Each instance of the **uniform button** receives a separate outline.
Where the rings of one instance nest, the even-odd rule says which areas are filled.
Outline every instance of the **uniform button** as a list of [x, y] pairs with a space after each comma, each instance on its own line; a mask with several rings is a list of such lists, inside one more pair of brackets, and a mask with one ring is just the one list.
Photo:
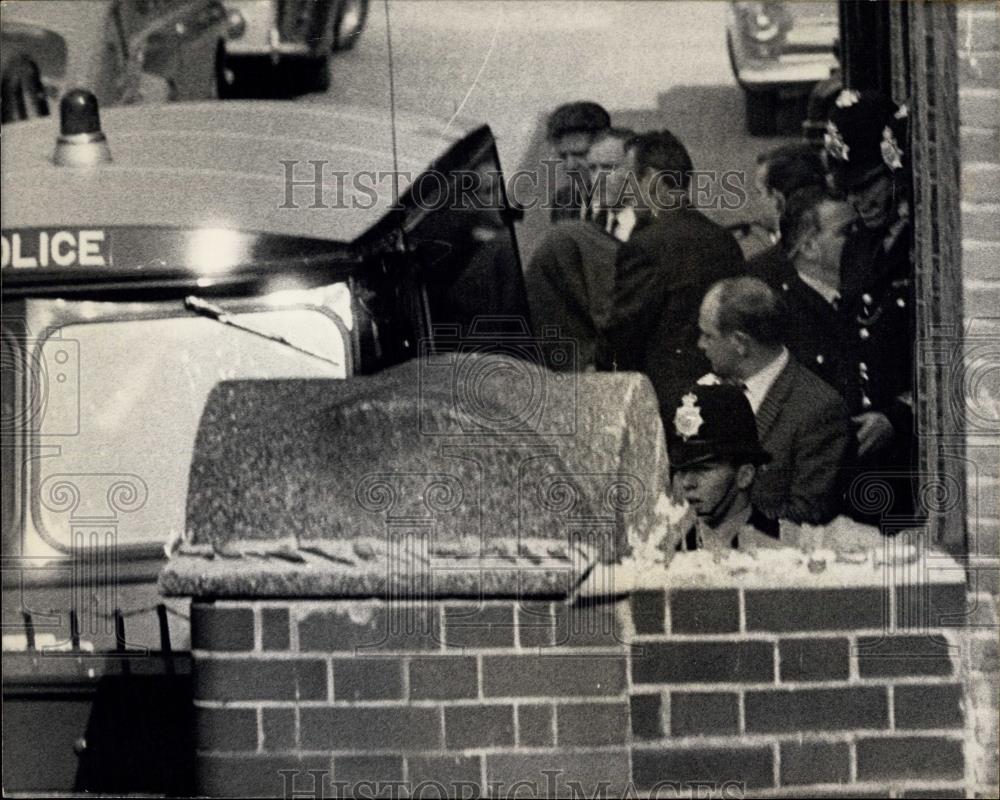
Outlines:
[[787, 283], [782, 283], [782, 290], [784, 291], [788, 291], [789, 289], [789, 287]]
[[825, 360], [823, 355], [819, 353], [816, 357], [816, 362], [819, 364], [823, 364]]
[[862, 407], [866, 409], [872, 407], [872, 402], [867, 396], [863, 396], [861, 401]]
[[906, 306], [906, 301], [902, 298], [897, 298], [896, 303], [898, 307], [903, 308]]
[[864, 361], [859, 363], [859, 368], [862, 373], [866, 373], [868, 368], [867, 369], [867, 365]]
[[860, 339], [867, 340], [870, 335], [868, 328], [861, 328], [859, 332]]
[[866, 305], [872, 305], [873, 299], [871, 295], [867, 293], [864, 293], [861, 298], [863, 303]]

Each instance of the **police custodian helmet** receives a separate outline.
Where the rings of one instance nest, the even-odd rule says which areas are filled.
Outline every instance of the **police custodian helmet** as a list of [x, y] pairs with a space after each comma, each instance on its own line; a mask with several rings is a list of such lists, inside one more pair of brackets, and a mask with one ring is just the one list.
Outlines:
[[845, 89], [838, 94], [831, 109], [824, 137], [824, 147], [827, 166], [839, 191], [847, 191], [866, 183], [885, 169], [892, 173], [903, 168], [907, 157], [907, 109], [905, 105], [898, 105], [884, 95], [876, 91]]
[[683, 396], [672, 417], [668, 419], [668, 452], [671, 470], [684, 469], [700, 463], [719, 460], [732, 460], [738, 463], [764, 464], [771, 460], [771, 456], [762, 448], [758, 436], [755, 417], [749, 402], [741, 390], [734, 386], [721, 384], [699, 385], [694, 386]]

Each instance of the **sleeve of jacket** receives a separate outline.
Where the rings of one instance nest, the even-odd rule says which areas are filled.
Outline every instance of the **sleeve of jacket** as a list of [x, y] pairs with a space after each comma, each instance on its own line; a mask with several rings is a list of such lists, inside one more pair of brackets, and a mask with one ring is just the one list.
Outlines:
[[655, 298], [662, 293], [662, 272], [658, 259], [653, 256], [651, 248], [642, 245], [642, 241], [635, 237], [624, 244], [619, 251], [616, 263], [613, 299], [604, 344], [598, 358], [600, 365], [607, 369], [616, 364], [618, 369], [641, 369], [646, 343], [655, 321], [651, 316], [648, 309], [660, 307]]
[[853, 440], [852, 430], [846, 407], [838, 398], [821, 401], [816, 413], [798, 431], [791, 482], [786, 507], [780, 510], [778, 516], [797, 522], [824, 524], [830, 521], [840, 512], [843, 475], [842, 471], [848, 460]]
[[588, 319], [586, 282], [579, 268], [580, 258], [576, 243], [571, 237], [563, 235], [557, 227], [544, 238], [533, 255], [526, 271], [525, 282], [534, 330], [540, 336], [545, 326], [557, 326], [565, 337], [579, 335], [578, 328], [582, 321]]

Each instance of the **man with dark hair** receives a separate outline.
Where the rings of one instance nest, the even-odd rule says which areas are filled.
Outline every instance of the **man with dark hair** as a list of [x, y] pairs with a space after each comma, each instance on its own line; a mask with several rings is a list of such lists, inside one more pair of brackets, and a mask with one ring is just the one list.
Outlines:
[[751, 501], [752, 490], [759, 470], [772, 459], [759, 442], [753, 411], [747, 400], [736, 387], [724, 385], [695, 385], [686, 392], [674, 409], [667, 428], [668, 451], [673, 492], [687, 502], [696, 515], [696, 523], [681, 539], [678, 549], [724, 551], [736, 548], [780, 547], [778, 522], [763, 515]]
[[618, 204], [623, 194], [621, 187], [625, 180], [620, 169], [625, 159], [626, 145], [635, 135], [631, 130], [611, 128], [597, 136], [586, 157], [587, 167], [592, 180], [592, 190], [579, 218], [563, 221], [552, 227], [534, 252], [524, 275], [535, 333], [541, 336], [546, 328], [557, 328], [562, 336], [576, 343], [576, 359], [567, 362], [563, 368], [584, 370], [595, 366], [596, 352], [606, 326], [613, 292], [615, 260], [621, 243], [632, 228], [618, 217], [622, 211]]
[[588, 182], [586, 156], [597, 135], [611, 127], [610, 114], [601, 106], [591, 101], [579, 101], [558, 106], [549, 116], [546, 127], [546, 138], [559, 160], [568, 182], [558, 187], [553, 195], [552, 221], [577, 218], [585, 204], [583, 198]]
[[764, 200], [768, 209], [768, 224], [774, 226], [776, 243], [748, 260], [748, 271], [771, 284], [782, 279], [792, 271], [780, 243], [781, 233], [779, 223], [780, 217], [788, 200], [795, 192], [808, 188], [827, 188], [826, 172], [821, 156], [812, 145], [803, 142], [784, 145], [761, 154], [757, 159], [757, 168], [755, 183], [758, 192]]
[[774, 461], [760, 472], [751, 497], [766, 516], [813, 524], [827, 523], [839, 513], [841, 472], [851, 452], [851, 431], [846, 408], [837, 393], [813, 373], [801, 366], [782, 343], [784, 323], [780, 297], [765, 283], [749, 276], [720, 281], [711, 287], [702, 301], [698, 322], [700, 333], [698, 344], [710, 360], [714, 374], [702, 380], [725, 380], [741, 387], [755, 415], [759, 439]]
[[607, 346], [598, 358], [602, 368], [639, 370], [650, 378], [663, 409], [670, 406], [692, 382], [707, 371], [709, 365], [698, 348], [697, 318], [699, 305], [707, 288], [718, 279], [742, 274], [744, 267], [742, 251], [732, 235], [692, 206], [688, 194], [692, 168], [691, 160], [682, 143], [667, 130], [637, 136], [623, 168], [628, 175], [624, 190], [625, 201], [634, 203], [638, 220], [635, 230], [619, 252], [616, 267], [614, 291], [607, 331]]

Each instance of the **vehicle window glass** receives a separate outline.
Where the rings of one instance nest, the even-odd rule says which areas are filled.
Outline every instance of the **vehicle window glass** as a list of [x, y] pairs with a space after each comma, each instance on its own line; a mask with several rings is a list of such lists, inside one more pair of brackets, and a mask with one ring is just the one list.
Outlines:
[[[60, 445], [58, 458], [40, 458], [32, 475], [30, 497], [39, 498], [32, 509], [35, 525], [48, 539], [64, 547], [69, 545], [68, 511], [46, 506], [46, 492], [64, 475], [77, 482], [80, 493], [93, 490], [87, 475], [135, 475], [145, 484], [148, 495], [142, 507], [121, 516], [117, 544], [159, 543], [183, 529], [188, 474], [197, 428], [207, 395], [218, 381], [243, 378], [346, 377], [349, 352], [345, 324], [331, 310], [304, 303], [235, 314], [234, 319], [280, 336], [340, 364], [336, 367], [265, 338], [201, 317], [140, 318], [151, 314], [148, 303], [123, 318], [121, 304], [73, 303], [79, 320], [53, 330], [37, 347], [39, 361], [55, 364], [63, 352], [60, 374], [65, 376], [60, 385], [51, 380], [36, 443]], [[76, 515], [94, 516], [108, 513], [105, 496], [96, 490], [99, 496], [81, 496]], [[84, 321], [113, 313], [120, 318]]]
[[[450, 173], [447, 188], [432, 181], [420, 188], [419, 195], [426, 207], [435, 209], [414, 228], [409, 239], [422, 254], [426, 270], [428, 300], [433, 326], [456, 326], [460, 337], [467, 337], [474, 320], [488, 316], [521, 319], [527, 332], [527, 308], [517, 248], [504, 212], [506, 202], [497, 159], [492, 151], [469, 169]], [[440, 349], [449, 349], [454, 342], [450, 339], [439, 341]], [[440, 197], [443, 190], [448, 192], [447, 198]]]

